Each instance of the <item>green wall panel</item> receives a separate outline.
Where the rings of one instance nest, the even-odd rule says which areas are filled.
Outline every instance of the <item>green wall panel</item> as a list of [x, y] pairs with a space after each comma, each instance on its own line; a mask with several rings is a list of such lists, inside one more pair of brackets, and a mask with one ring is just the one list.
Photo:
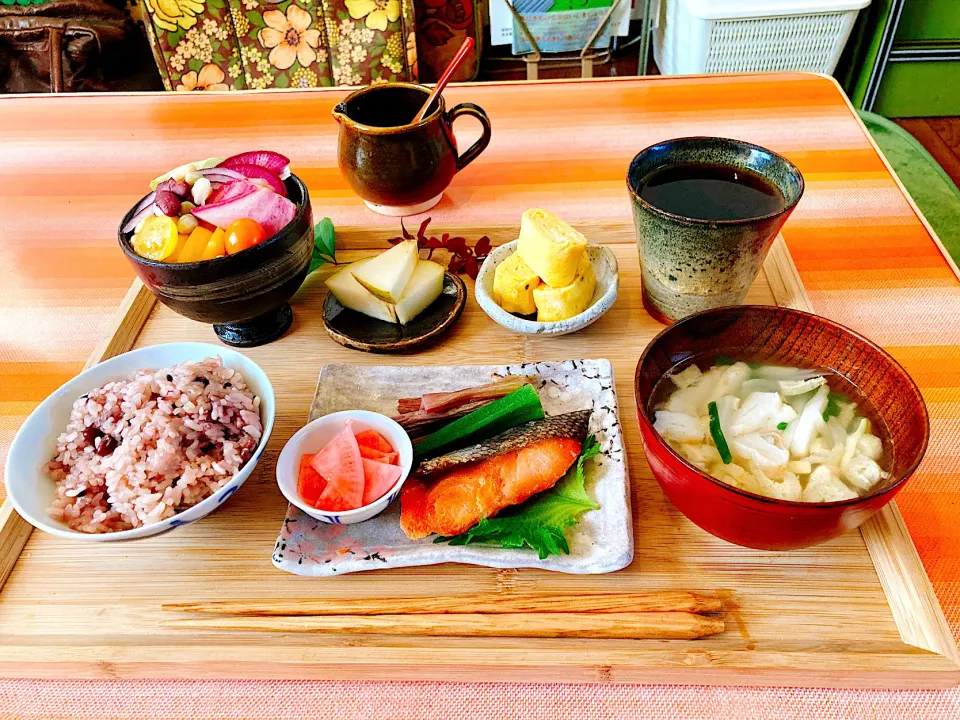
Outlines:
[[895, 117], [960, 115], [960, 61], [946, 62], [919, 62], [903, 63], [891, 62], [887, 66], [873, 111], [884, 116]]
[[960, 41], [960, 0], [906, 0], [897, 30], [896, 41]]

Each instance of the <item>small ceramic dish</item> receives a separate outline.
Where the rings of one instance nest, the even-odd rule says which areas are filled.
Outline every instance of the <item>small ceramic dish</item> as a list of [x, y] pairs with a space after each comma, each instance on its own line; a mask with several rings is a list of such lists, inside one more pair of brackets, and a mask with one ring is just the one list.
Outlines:
[[540, 322], [510, 313], [499, 306], [494, 298], [493, 288], [495, 268], [515, 252], [517, 240], [494, 249], [483, 263], [478, 276], [475, 290], [477, 301], [486, 314], [503, 327], [524, 334], [563, 335], [581, 330], [596, 321], [612, 307], [617, 298], [619, 281], [617, 260], [612, 250], [604, 246], [588, 245], [587, 251], [596, 279], [596, 289], [590, 305], [584, 312], [566, 320], [551, 322]]
[[332, 339], [343, 346], [362, 351], [376, 353], [401, 353], [411, 350], [434, 340], [450, 328], [460, 317], [465, 307], [467, 294], [466, 286], [460, 278], [448, 272], [444, 277], [444, 287], [441, 296], [408, 325], [393, 324], [344, 308], [331, 291], [326, 294], [322, 310], [324, 327]]
[[[312, 518], [331, 524], [351, 524], [365, 521], [381, 513], [396, 499], [412, 468], [413, 452], [411, 440], [402, 427], [389, 417], [375, 412], [358, 410], [347, 410], [326, 415], [312, 421], [295, 433], [284, 447], [277, 461], [276, 472], [279, 488], [287, 500]], [[392, 446], [399, 455], [399, 463], [403, 471], [398, 481], [384, 496], [369, 504], [354, 510], [334, 512], [320, 510], [304, 502], [297, 489], [297, 477], [301, 455], [318, 452], [338, 433], [342, 430], [348, 420], [352, 420], [355, 431], [373, 430], [381, 434]]]
[[[200, 519], [219, 507], [249, 478], [257, 464], [270, 437], [275, 420], [276, 402], [272, 385], [262, 369], [243, 354], [225, 347], [193, 342], [181, 342], [144, 347], [112, 358], [90, 368], [59, 388], [38, 406], [23, 424], [14, 439], [7, 458], [5, 473], [7, 494], [17, 512], [34, 527], [57, 536], [74, 540], [100, 542], [139, 539], [165, 532]], [[67, 426], [74, 403], [80, 396], [110, 381], [126, 378], [140, 369], [159, 369], [192, 360], [197, 361], [220, 355], [224, 365], [240, 372], [249, 389], [261, 399], [262, 437], [253, 455], [235, 476], [211, 496], [173, 516], [159, 522], [127, 530], [100, 534], [78, 532], [50, 517], [47, 512], [55, 497], [55, 483], [44, 473], [44, 466], [56, 455], [57, 439]]]

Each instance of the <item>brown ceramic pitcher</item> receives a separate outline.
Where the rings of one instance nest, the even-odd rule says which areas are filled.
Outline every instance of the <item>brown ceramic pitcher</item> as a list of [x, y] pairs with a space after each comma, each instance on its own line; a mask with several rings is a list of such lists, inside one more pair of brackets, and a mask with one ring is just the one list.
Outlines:
[[[478, 156], [490, 143], [491, 129], [489, 118], [481, 108], [469, 103], [461, 103], [448, 112], [442, 96], [433, 103], [429, 113], [420, 122], [412, 122], [430, 93], [429, 88], [413, 84], [395, 83], [365, 87], [353, 93], [334, 108], [333, 115], [340, 125], [338, 155], [340, 170], [353, 189], [371, 209], [382, 214], [401, 216], [424, 212], [438, 203], [454, 175]], [[482, 136], [468, 149], [460, 155], [452, 128], [453, 120], [464, 115], [476, 117], [482, 125]]]

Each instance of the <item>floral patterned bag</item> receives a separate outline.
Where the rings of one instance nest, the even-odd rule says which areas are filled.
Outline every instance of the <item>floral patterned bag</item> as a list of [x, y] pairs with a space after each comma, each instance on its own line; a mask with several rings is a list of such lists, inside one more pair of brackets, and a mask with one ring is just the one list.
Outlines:
[[153, 51], [167, 89], [182, 91], [226, 90], [353, 85], [416, 79], [416, 45], [411, 0], [284, 0], [276, 3], [257, 0], [142, 0]]
[[475, 39], [476, 51], [470, 54], [455, 72], [451, 80], [458, 82], [475, 80], [480, 68], [479, 59], [482, 53], [483, 30], [482, 19], [483, 15], [480, 0], [417, 0], [415, 4], [420, 65], [420, 79], [424, 82], [436, 82], [452, 59], [467, 36]]

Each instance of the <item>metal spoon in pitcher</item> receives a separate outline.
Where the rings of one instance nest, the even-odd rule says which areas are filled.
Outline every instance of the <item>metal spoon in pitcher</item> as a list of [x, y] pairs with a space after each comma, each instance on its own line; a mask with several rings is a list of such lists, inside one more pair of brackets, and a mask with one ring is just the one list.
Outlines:
[[412, 122], [417, 122], [421, 121], [428, 111], [430, 107], [443, 90], [456, 70], [462, 63], [466, 56], [475, 47], [475, 40], [471, 37], [467, 37], [461, 45], [457, 52], [450, 62], [424, 104]]

